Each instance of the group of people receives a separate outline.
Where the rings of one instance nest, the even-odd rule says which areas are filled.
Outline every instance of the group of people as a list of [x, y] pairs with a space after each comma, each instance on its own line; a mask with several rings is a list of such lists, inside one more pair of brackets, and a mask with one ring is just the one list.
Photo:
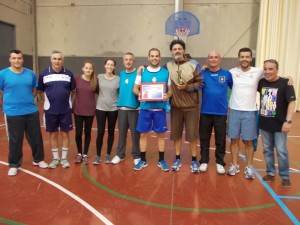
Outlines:
[[[274, 148], [276, 149], [279, 163], [279, 173], [284, 187], [290, 187], [288, 151], [286, 147], [287, 134], [291, 129], [293, 113], [295, 109], [295, 93], [292, 85], [278, 75], [278, 62], [272, 59], [264, 61], [264, 70], [251, 66], [253, 52], [248, 48], [241, 48], [238, 54], [239, 66], [230, 70], [221, 69], [221, 55], [216, 51], [211, 51], [207, 58], [207, 65], [201, 68], [196, 61], [185, 56], [185, 43], [180, 40], [173, 40], [170, 44], [170, 49], [173, 59], [164, 66], [160, 66], [161, 55], [159, 49], [151, 48], [148, 53], [149, 66], [135, 69], [135, 55], [129, 52], [123, 55], [124, 70], [120, 72], [119, 76], [115, 74], [116, 63], [114, 59], [107, 59], [104, 64], [105, 72], [96, 76], [94, 63], [88, 60], [84, 62], [81, 75], [74, 77], [72, 72], [63, 66], [64, 57], [61, 51], [53, 51], [51, 55], [51, 66], [40, 73], [38, 80], [32, 71], [23, 67], [23, 53], [15, 49], [9, 52], [10, 67], [0, 71], [0, 88], [3, 93], [3, 110], [7, 118], [9, 141], [9, 176], [16, 175], [22, 163], [22, 146], [24, 133], [32, 149], [33, 164], [43, 168], [56, 168], [59, 164], [64, 168], [71, 167], [67, 157], [69, 149], [69, 132], [72, 128], [72, 113], [74, 114], [75, 128], [75, 137], [78, 153], [75, 159], [76, 163], [89, 163], [88, 151], [91, 140], [91, 130], [95, 114], [97, 121], [96, 156], [92, 164], [99, 165], [106, 123], [108, 128], [107, 148], [105, 163], [117, 164], [125, 159], [127, 133], [130, 128], [132, 143], [131, 154], [133, 158], [134, 170], [140, 170], [148, 165], [146, 156], [148, 132], [153, 131], [157, 134], [158, 156], [157, 166], [164, 171], [170, 171], [164, 157], [165, 147], [165, 133], [167, 129], [166, 108], [169, 99], [171, 107], [171, 130], [170, 139], [174, 141], [175, 155], [171, 170], [178, 171], [182, 165], [181, 160], [182, 136], [185, 128], [185, 139], [189, 144], [191, 155], [191, 173], [207, 172], [210, 155], [210, 141], [213, 129], [215, 133], [215, 157], [217, 174], [226, 174], [224, 160], [226, 144], [227, 116], [228, 118], [228, 134], [232, 161], [227, 174], [233, 176], [241, 171], [238, 162], [240, 138], [245, 145], [246, 160], [245, 178], [254, 179], [252, 164], [255, 149], [254, 143], [258, 136], [258, 125], [261, 133], [264, 155], [267, 165], [267, 175], [262, 178], [267, 183], [275, 178], [276, 171], [274, 159]], [[44, 162], [44, 150], [38, 110], [33, 100], [38, 90], [44, 103], [45, 123], [46, 131], [50, 133], [50, 142], [53, 159], [49, 165]], [[164, 91], [159, 98], [150, 99], [142, 95], [144, 84], [163, 84]], [[112, 148], [114, 141], [114, 132], [117, 120], [119, 133], [116, 155], [111, 159]], [[257, 90], [260, 94], [260, 109], [257, 111], [256, 96]], [[200, 161], [197, 160], [197, 141], [200, 137]], [[62, 138], [61, 148], [62, 152], [60, 157], [58, 139], [60, 133]], [[228, 87], [233, 89], [228, 103], [227, 96]], [[202, 93], [202, 102], [200, 111], [199, 89]], [[82, 139], [84, 129], [84, 144]]]

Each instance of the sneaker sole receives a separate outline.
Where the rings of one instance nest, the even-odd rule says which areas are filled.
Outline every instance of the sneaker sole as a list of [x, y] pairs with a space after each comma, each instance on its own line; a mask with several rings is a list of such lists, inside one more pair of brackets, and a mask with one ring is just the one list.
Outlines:
[[101, 163], [93, 162], [93, 165], [99, 165]]
[[175, 168], [173, 167], [170, 169], [175, 172], [179, 171], [179, 170], [182, 165], [183, 164], [179, 164], [178, 167]]
[[123, 161], [125, 160], [120, 158], [121, 159], [116, 162], [116, 161], [111, 160], [111, 164], [115, 164], [114, 165], [118, 164]]
[[265, 182], [268, 183], [276, 179], [274, 178], [269, 179], [271, 180], [267, 180], [261, 179]]
[[134, 168], [134, 170], [138, 171], [143, 169], [143, 168], [148, 166], [148, 164], [146, 164], [144, 165], [139, 168]]
[[32, 162], [33, 166], [39, 166], [39, 168], [45, 169], [49, 167], [49, 165], [47, 166], [40, 166], [39, 163], [37, 163], [33, 162], [33, 164]]
[[170, 170], [168, 169], [164, 169], [159, 165], [157, 165], [162, 171], [167, 172]]
[[66, 168], [64, 169], [69, 168], [70, 168], [70, 166], [62, 166], [62, 168]]
[[225, 175], [226, 172], [224, 171], [225, 172], [221, 171], [223, 172], [217, 171], [217, 173], [221, 175]]
[[58, 166], [57, 165], [55, 166], [50, 166], [47, 168], [54, 169]]
[[233, 176], [241, 172], [239, 171], [234, 172], [236, 173], [227, 173], [229, 172], [225, 173], [230, 176]]

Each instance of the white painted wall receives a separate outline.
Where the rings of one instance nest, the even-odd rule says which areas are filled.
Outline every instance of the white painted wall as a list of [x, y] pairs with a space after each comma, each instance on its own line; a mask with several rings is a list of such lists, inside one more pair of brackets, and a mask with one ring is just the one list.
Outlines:
[[[137, 57], [145, 57], [149, 49], [157, 46], [161, 51], [163, 57], [170, 56], [168, 45], [173, 37], [164, 34], [165, 22], [174, 11], [174, 0], [76, 0], [37, 0], [38, 50], [39, 56], [48, 56], [53, 49], [60, 49], [68, 56], [89, 56], [94, 57], [121, 56], [124, 52], [131, 51], [135, 53]], [[187, 51], [194, 57], [205, 57], [210, 50], [215, 49], [221, 52], [222, 56], [229, 58], [236, 57], [238, 49], [246, 46], [255, 49], [256, 45], [257, 28], [259, 11], [259, 6], [256, 0], [185, 0], [183, 6], [184, 10], [192, 12], [199, 18], [201, 25], [201, 34], [187, 39]]]

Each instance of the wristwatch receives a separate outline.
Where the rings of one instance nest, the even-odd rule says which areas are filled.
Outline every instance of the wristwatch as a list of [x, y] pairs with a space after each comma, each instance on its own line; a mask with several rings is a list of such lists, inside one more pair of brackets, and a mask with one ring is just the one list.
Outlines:
[[292, 124], [292, 121], [290, 120], [286, 120], [284, 121], [288, 124]]

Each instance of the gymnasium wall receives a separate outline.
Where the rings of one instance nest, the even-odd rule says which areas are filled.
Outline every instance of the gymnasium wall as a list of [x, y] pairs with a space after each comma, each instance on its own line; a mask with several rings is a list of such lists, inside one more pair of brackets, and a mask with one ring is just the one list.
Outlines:
[[[155, 47], [160, 48], [163, 59], [163, 63], [170, 59], [169, 43], [172, 41], [173, 37], [164, 34], [165, 22], [174, 11], [174, 0], [112, 0], [108, 1], [100, 0], [20, 0], [10, 1], [0, 0], [0, 20], [16, 25], [16, 45], [27, 54], [34, 55], [34, 49], [38, 57], [37, 72], [50, 64], [49, 57], [52, 50], [57, 49], [64, 52], [66, 65], [76, 74], [80, 72], [83, 60], [88, 58], [94, 60], [97, 65], [97, 72], [103, 72], [103, 62], [108, 57], [114, 57], [117, 61], [117, 73], [122, 67], [121, 58], [124, 53], [130, 51], [136, 55], [138, 65], [147, 63], [147, 53], [150, 48]], [[237, 64], [236, 56], [239, 48], [247, 46], [255, 50], [256, 43], [259, 9], [258, 1], [252, 0], [183, 0], [183, 10], [189, 11], [197, 16], [200, 21], [200, 34], [187, 38], [187, 52], [203, 64], [209, 51], [218, 50], [223, 58], [223, 68], [230, 68]], [[36, 20], [31, 13], [35, 2], [36, 4]], [[36, 26], [36, 41], [34, 41], [34, 22]]]

